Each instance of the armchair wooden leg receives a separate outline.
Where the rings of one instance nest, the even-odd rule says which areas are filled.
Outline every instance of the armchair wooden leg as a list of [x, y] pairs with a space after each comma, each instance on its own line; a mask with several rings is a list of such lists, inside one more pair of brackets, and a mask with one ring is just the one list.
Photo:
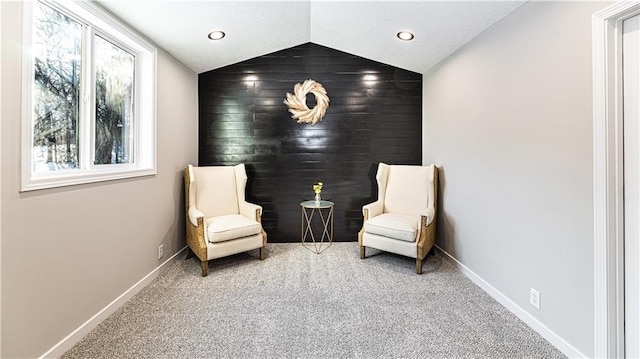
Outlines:
[[366, 247], [361, 245], [360, 248], [360, 259], [365, 259], [365, 249]]
[[208, 274], [208, 261], [201, 261], [201, 265], [202, 277], [206, 277]]
[[265, 247], [261, 247], [259, 250], [260, 256], [260, 260], [264, 260], [266, 256], [266, 249]]
[[189, 247], [187, 247], [186, 252], [185, 260], [189, 259], [193, 257], [194, 253]]
[[420, 259], [416, 259], [416, 274], [421, 275], [422, 273], [422, 262], [424, 262]]

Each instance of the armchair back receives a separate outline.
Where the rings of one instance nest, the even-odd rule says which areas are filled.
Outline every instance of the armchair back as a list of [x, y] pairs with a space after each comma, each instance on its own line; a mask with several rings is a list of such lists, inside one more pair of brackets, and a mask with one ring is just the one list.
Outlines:
[[244, 193], [247, 179], [244, 164], [234, 166], [223, 166], [189, 167], [194, 178], [191, 182], [189, 191], [190, 203], [196, 206], [196, 208], [204, 213], [206, 217], [213, 217], [222, 215], [239, 214], [239, 201], [244, 201], [245, 197]]
[[393, 213], [409, 215], [413, 216], [424, 212], [425, 210], [434, 206], [434, 165], [426, 166], [394, 165], [388, 165], [380, 162], [377, 178], [379, 190], [379, 198], [384, 199], [383, 213]]

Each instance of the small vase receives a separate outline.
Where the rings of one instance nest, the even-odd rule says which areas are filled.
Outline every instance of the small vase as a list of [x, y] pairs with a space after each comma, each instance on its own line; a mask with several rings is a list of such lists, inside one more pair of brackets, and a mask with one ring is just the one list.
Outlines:
[[315, 205], [318, 206], [320, 205], [321, 197], [320, 198], [320, 193], [316, 193], [315, 196]]

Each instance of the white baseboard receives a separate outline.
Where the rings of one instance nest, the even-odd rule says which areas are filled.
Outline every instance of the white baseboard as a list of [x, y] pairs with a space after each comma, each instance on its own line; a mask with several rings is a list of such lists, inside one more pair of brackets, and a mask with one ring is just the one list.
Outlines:
[[70, 334], [41, 356], [40, 359], [49, 358], [58, 358], [71, 348], [92, 330], [98, 326], [103, 321], [121, 307], [132, 297], [145, 287], [161, 273], [187, 248], [185, 247], [164, 262], [113, 301]]
[[533, 316], [506, 296], [471, 270], [437, 245], [435, 246], [439, 253], [443, 254], [443, 257], [453, 265], [472, 281], [534, 330], [567, 356], [570, 358], [588, 358], [582, 353], [554, 332]]

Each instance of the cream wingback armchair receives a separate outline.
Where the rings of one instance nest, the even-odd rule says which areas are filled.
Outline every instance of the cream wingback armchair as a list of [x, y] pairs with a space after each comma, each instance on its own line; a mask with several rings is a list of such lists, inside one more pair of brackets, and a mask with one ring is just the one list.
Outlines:
[[422, 274], [422, 261], [433, 246], [435, 239], [438, 175], [438, 169], [433, 165], [426, 166], [390, 165], [383, 163], [379, 163], [376, 179], [378, 186], [378, 200], [363, 207], [364, 224], [358, 235], [361, 259], [365, 259], [365, 248], [369, 247], [410, 257], [416, 258], [416, 274]]
[[202, 276], [208, 276], [208, 261], [214, 259], [259, 248], [261, 261], [265, 258], [265, 251], [267, 236], [262, 227], [261, 222], [262, 207], [245, 201], [245, 188], [247, 180], [244, 164], [233, 166], [218, 166], [196, 167], [189, 165], [184, 169], [186, 212], [186, 239], [188, 247], [201, 261]]

